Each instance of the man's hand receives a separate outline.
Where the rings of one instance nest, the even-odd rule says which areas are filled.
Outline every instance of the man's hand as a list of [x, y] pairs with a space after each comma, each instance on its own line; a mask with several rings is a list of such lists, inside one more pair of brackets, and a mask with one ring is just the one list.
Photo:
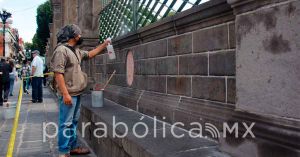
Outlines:
[[109, 40], [105, 40], [105, 41], [94, 49], [89, 52], [88, 55], [89, 53], [89, 58], [92, 58], [99, 54], [107, 47], [110, 42], [111, 44], [111, 41]]
[[104, 44], [105, 47], [107, 47], [109, 43], [110, 45], [111, 41], [112, 40], [105, 40], [103, 44]]
[[63, 100], [65, 105], [70, 105], [71, 107], [72, 103], [72, 98], [69, 94], [65, 94], [64, 96], [63, 94]]

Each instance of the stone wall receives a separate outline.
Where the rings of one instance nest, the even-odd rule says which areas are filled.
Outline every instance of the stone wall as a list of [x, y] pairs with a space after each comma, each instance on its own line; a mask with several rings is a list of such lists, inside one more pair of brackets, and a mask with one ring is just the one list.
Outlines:
[[[166, 115], [166, 120], [171, 123], [184, 117], [192, 118], [190, 112], [194, 110], [189, 107], [185, 113], [181, 110], [176, 111], [176, 108], [183, 98], [191, 99], [194, 98], [202, 101], [215, 102], [227, 106], [234, 106], [236, 94], [235, 85], [235, 35], [234, 18], [232, 10], [226, 1], [214, 1], [184, 12], [174, 17], [164, 19], [161, 24], [151, 28], [147, 27], [137, 32], [113, 41], [116, 51], [117, 59], [113, 61], [109, 60], [106, 54], [97, 56], [95, 60], [88, 70], [95, 74], [94, 80], [97, 82], [104, 82], [111, 73], [116, 69], [116, 74], [111, 81], [111, 85], [115, 85], [107, 90], [106, 97], [111, 100], [135, 110], [150, 115], [155, 115], [162, 118]], [[132, 86], [127, 84], [126, 67], [126, 56], [129, 51], [133, 52], [134, 60], [134, 77]], [[203, 12], [211, 13], [210, 19], [203, 17]], [[223, 8], [223, 10], [215, 10], [210, 8], [217, 7]], [[167, 33], [160, 31], [166, 27]], [[155, 101], [148, 105], [149, 100]], [[158, 35], [162, 37], [158, 40], [156, 39]], [[149, 33], [143, 37], [144, 33]], [[137, 33], [139, 37], [135, 39]], [[156, 103], [156, 98], [159, 98]]]
[[[82, 67], [89, 76], [91, 88], [94, 83], [104, 83], [115, 69], [116, 74], [105, 92], [105, 98], [121, 105], [150, 116], [155, 116], [169, 123], [182, 122], [186, 124], [183, 128], [190, 129], [189, 123], [193, 122], [208, 123], [214, 124], [221, 133], [223, 122], [238, 122], [241, 126], [243, 121], [248, 124], [255, 122], [253, 129], [256, 139], [230, 137], [213, 139], [219, 142], [223, 151], [228, 152], [233, 156], [253, 157], [284, 156], [294, 157], [299, 156], [300, 148], [299, 143], [300, 139], [299, 106], [299, 82], [300, 78], [299, 61], [299, 32], [297, 28], [300, 3], [296, 0], [213, 0], [202, 5], [157, 22], [139, 30], [118, 38], [112, 41], [118, 58], [114, 61], [109, 60], [106, 53], [98, 56], [90, 61], [83, 63]], [[93, 17], [100, 7], [89, 1], [81, 1], [78, 11], [78, 23], [83, 30], [85, 39], [82, 48], [87, 50], [91, 49], [97, 45], [95, 17]], [[128, 52], [132, 52], [134, 59], [134, 73], [132, 86], [127, 84], [126, 60]], [[240, 129], [238, 134], [242, 136], [246, 130]]]
[[[284, 1], [277, 3], [270, 1], [271, 4], [264, 6], [264, 8], [260, 8], [249, 11], [242, 10], [238, 12], [236, 17], [237, 29], [237, 91], [237, 108], [243, 110], [260, 114], [278, 116], [282, 117], [300, 119], [300, 109], [299, 105], [300, 99], [300, 77], [299, 70], [300, 64], [299, 60], [300, 56], [299, 51], [300, 46], [299, 29], [298, 29], [300, 21], [298, 15], [300, 15], [300, 1]], [[244, 6], [237, 3], [236, 10], [239, 10]]]
[[[170, 123], [181, 122], [188, 124], [193, 121], [204, 123], [208, 122], [214, 124], [221, 131], [223, 122], [255, 122], [254, 132], [257, 136], [255, 140], [238, 138], [214, 139], [220, 142], [221, 149], [235, 156], [266, 156], [275, 155], [266, 150], [269, 148], [278, 150], [277, 156], [299, 156], [299, 146], [295, 139], [299, 139], [299, 133], [294, 132], [294, 129], [299, 131], [299, 123], [295, 120], [285, 118], [290, 117], [296, 118], [300, 108], [296, 105], [298, 89], [288, 87], [293, 84], [298, 84], [298, 81], [290, 81], [300, 77], [295, 73], [299, 58], [294, 50], [299, 49], [296, 45], [297, 40], [287, 39], [283, 33], [289, 34], [289, 27], [297, 23], [297, 19], [287, 18], [288, 14], [283, 15], [288, 8], [293, 12], [288, 16], [296, 18], [296, 11], [297, 2], [287, 1], [282, 2], [274, 1], [248, 1], [249, 13], [242, 13], [245, 9], [238, 5], [237, 1], [229, 3], [233, 5], [231, 6], [225, 1], [213, 1], [179, 14], [172, 18], [165, 19], [140, 30], [114, 40], [114, 45], [117, 52], [117, 57], [116, 61], [110, 61], [105, 54], [97, 56], [93, 62], [89, 62], [88, 70], [94, 75], [94, 81], [103, 83], [115, 69], [117, 72], [105, 94], [106, 98], [127, 107], [150, 116], [155, 116]], [[283, 51], [286, 46], [273, 44], [274, 48], [264, 49], [260, 46], [271, 43], [266, 37], [270, 36], [270, 40], [274, 32], [281, 40], [272, 41], [278, 44], [292, 41], [290, 51], [295, 53], [279, 54], [265, 53], [265, 51]], [[134, 77], [132, 86], [127, 85], [126, 66], [126, 56], [129, 51], [133, 52], [134, 60]], [[266, 33], [260, 27], [274, 29]], [[279, 21], [273, 25], [272, 21], [274, 18]], [[266, 16], [261, 15], [260, 12], [268, 12]], [[268, 10], [278, 10], [276, 14]], [[280, 55], [285, 55], [284, 59], [279, 59]], [[189, 125], [185, 125], [184, 129], [189, 129]], [[278, 9], [271, 9], [275, 4]], [[257, 8], [258, 14], [253, 10]], [[290, 65], [286, 66], [289, 60]], [[242, 136], [244, 132], [240, 130]]]

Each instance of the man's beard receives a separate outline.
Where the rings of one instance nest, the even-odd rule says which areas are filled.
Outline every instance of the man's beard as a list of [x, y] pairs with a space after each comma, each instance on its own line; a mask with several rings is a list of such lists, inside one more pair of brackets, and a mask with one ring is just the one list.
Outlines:
[[76, 44], [77, 45], [81, 45], [83, 43], [83, 39], [84, 38], [80, 37]]

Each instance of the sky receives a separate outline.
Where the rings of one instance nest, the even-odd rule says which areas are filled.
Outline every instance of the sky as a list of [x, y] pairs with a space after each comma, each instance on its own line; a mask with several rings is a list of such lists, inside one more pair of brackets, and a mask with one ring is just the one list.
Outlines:
[[19, 36], [26, 42], [31, 42], [32, 39], [35, 33], [37, 28], [36, 19], [36, 10], [39, 5], [43, 3], [48, 0], [0, 0], [0, 10], [5, 9], [9, 12], [12, 13], [12, 18], [13, 22], [12, 27], [17, 28], [19, 32]]

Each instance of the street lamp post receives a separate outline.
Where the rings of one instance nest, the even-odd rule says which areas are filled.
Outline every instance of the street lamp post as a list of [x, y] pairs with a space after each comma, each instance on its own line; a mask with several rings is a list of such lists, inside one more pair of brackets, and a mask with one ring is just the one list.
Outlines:
[[0, 13], [0, 17], [2, 21], [3, 25], [3, 55], [5, 58], [5, 33], [6, 27], [5, 29], [6, 25], [6, 20], [11, 17], [11, 13], [7, 12], [8, 11], [3, 10], [1, 14], [1, 10]]

